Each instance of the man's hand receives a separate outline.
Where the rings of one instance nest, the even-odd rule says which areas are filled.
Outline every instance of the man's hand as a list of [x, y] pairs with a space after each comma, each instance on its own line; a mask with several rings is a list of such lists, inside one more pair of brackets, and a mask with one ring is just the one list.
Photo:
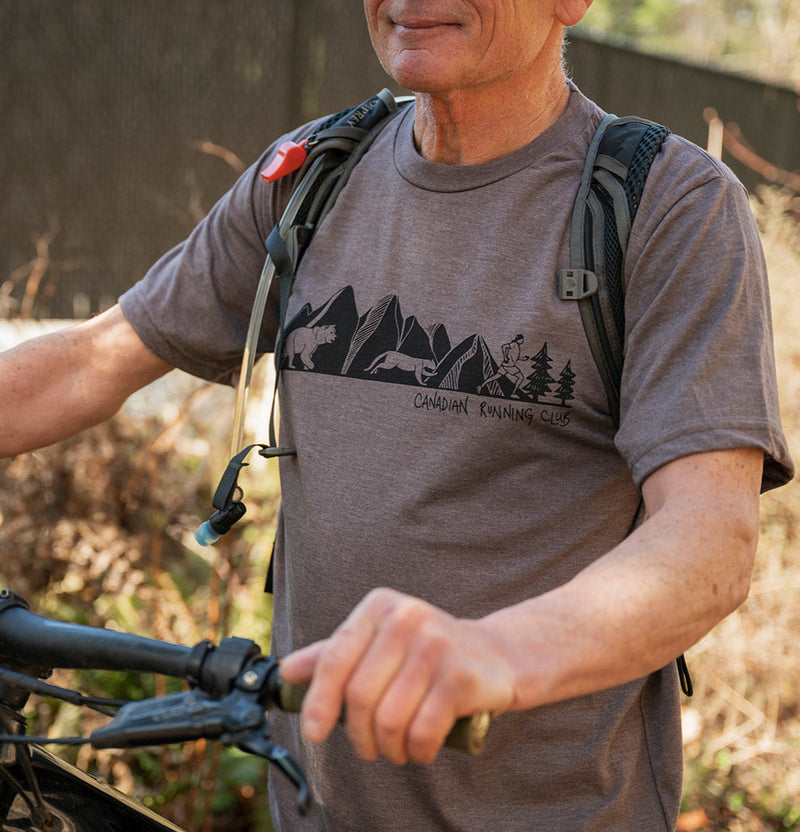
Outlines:
[[494, 713], [532, 708], [630, 682], [666, 666], [730, 613], [746, 596], [758, 533], [758, 496], [764, 452], [751, 448], [693, 454], [668, 463], [649, 477], [643, 489], [649, 517], [637, 531], [562, 586], [474, 621], [454, 618], [424, 602], [384, 588], [369, 593], [331, 637], [288, 656], [282, 666], [282, 677], [295, 684], [312, 683], [303, 706], [303, 734], [317, 743], [328, 735], [345, 705], [348, 733], [360, 757], [373, 760], [379, 753], [394, 763], [432, 761], [456, 718], [488, 710]]
[[389, 589], [375, 589], [367, 595], [329, 639], [300, 650], [283, 660], [281, 675], [294, 684], [311, 683], [302, 708], [303, 733], [310, 742], [324, 741], [337, 721], [344, 705], [348, 734], [359, 756], [369, 761], [381, 755], [393, 763], [430, 762], [436, 755], [457, 718], [485, 711], [499, 713], [509, 709], [515, 700], [515, 673], [503, 658], [491, 632], [479, 622], [457, 619], [423, 601]]

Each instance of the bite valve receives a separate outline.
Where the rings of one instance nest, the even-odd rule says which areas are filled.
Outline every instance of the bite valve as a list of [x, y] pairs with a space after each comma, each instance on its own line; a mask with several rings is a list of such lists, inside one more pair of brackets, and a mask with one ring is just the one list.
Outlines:
[[209, 546], [215, 544], [221, 536], [227, 533], [232, 527], [246, 513], [246, 507], [242, 501], [234, 501], [227, 508], [216, 511], [212, 516], [195, 530], [194, 535], [196, 542], [203, 546]]

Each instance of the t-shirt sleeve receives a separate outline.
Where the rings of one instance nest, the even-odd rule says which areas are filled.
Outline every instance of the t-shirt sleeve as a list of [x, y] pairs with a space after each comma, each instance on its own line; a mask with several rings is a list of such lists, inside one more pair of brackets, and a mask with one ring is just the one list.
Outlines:
[[[187, 239], [161, 257], [138, 283], [120, 297], [120, 303], [123, 313], [149, 349], [174, 366], [202, 378], [223, 383], [235, 383], [242, 356], [253, 302], [266, 255], [264, 241], [278, 219], [289, 194], [291, 182], [289, 177], [270, 186], [259, 176], [281, 142], [308, 134], [307, 126], [277, 141], [250, 167], [218, 202]], [[273, 290], [267, 303], [258, 348], [259, 353], [272, 351], [277, 325], [277, 300]]]
[[632, 233], [627, 257], [626, 338], [621, 397], [621, 419], [616, 441], [638, 485], [659, 467], [679, 457], [698, 452], [749, 447], [760, 447], [766, 455], [762, 489], [773, 488], [790, 480], [794, 471], [780, 423], [768, 286], [762, 246], [745, 190], [725, 166], [683, 140], [670, 139], [658, 164], [652, 169]]

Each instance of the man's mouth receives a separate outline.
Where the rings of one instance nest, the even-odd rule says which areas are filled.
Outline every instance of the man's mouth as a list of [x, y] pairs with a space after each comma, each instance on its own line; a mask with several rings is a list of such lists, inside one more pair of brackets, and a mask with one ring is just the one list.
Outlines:
[[397, 29], [413, 32], [417, 31], [422, 32], [439, 29], [450, 28], [459, 25], [452, 22], [435, 19], [425, 18], [405, 18], [391, 21]]

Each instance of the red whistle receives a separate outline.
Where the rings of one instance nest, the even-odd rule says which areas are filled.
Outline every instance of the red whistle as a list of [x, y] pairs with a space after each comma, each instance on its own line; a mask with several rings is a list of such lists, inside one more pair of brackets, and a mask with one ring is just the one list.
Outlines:
[[273, 182], [300, 169], [307, 158], [307, 140], [298, 144], [292, 141], [286, 141], [279, 147], [275, 156], [266, 168], [261, 174], [262, 178], [268, 182]]

